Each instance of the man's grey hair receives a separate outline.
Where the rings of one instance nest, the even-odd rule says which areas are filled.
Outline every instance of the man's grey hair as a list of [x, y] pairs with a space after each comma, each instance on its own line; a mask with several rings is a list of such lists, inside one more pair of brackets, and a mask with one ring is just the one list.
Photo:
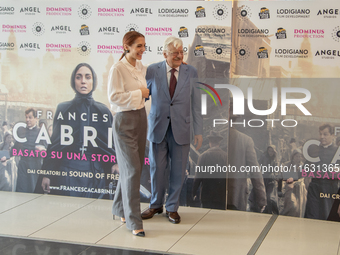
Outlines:
[[170, 37], [169, 37], [164, 41], [163, 48], [163, 52], [166, 51], [168, 51], [168, 47], [171, 43], [176, 49], [183, 45], [183, 41], [179, 38], [172, 36]]

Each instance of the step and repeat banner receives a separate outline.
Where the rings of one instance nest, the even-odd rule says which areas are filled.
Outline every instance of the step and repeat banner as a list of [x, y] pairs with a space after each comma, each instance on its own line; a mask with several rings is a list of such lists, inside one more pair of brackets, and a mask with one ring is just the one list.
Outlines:
[[[340, 119], [337, 108], [338, 83], [340, 63], [340, 19], [339, 8], [332, 2], [266, 2], [173, 2], [169, 1], [103, 2], [14, 1], [6, 1], [0, 5], [0, 78], [1, 163], [0, 189], [4, 191], [42, 193], [42, 184], [50, 183], [50, 194], [113, 199], [119, 175], [112, 137], [111, 123], [112, 119], [108, 106], [107, 89], [109, 70], [119, 59], [123, 52], [122, 39], [126, 32], [134, 30], [146, 35], [146, 50], [141, 61], [146, 65], [163, 61], [163, 42], [169, 35], [183, 39], [184, 62], [197, 68], [200, 79], [190, 82], [201, 94], [201, 112], [203, 119], [203, 147], [197, 151], [192, 144], [180, 201], [180, 205], [222, 209], [233, 209], [319, 219], [339, 220], [338, 210], [340, 198], [338, 165], [340, 158], [337, 142], [340, 131]], [[65, 106], [75, 95], [71, 85], [71, 74], [79, 63], [88, 63], [97, 75], [97, 87], [93, 94], [98, 109], [88, 114], [70, 108], [57, 111], [57, 106]], [[141, 200], [147, 203], [151, 195], [148, 152], [147, 145], [140, 188]], [[57, 165], [50, 169], [43, 169], [48, 163], [46, 148], [53, 145], [52, 156]], [[71, 142], [73, 138], [87, 132], [87, 144], [76, 145]], [[55, 131], [69, 144], [53, 144], [50, 138]], [[52, 124], [55, 118], [72, 128], [64, 129]], [[58, 168], [58, 164], [65, 160], [72, 162], [68, 168]], [[84, 120], [90, 123], [91, 130], [84, 130]], [[74, 152], [73, 146], [79, 146], [79, 152]], [[150, 102], [145, 106], [149, 112]]]
[[[142, 61], [144, 65], [164, 61], [163, 50], [163, 43], [168, 36], [176, 36], [183, 40], [184, 60], [197, 68], [200, 77], [228, 77], [231, 51], [231, 3], [205, 2], [195, 2], [91, 1], [80, 2], [76, 1], [61, 2], [57, 1], [4, 1], [0, 7], [1, 27], [0, 42], [1, 102], [0, 107], [1, 129], [1, 166], [0, 189], [5, 191], [43, 193], [42, 185], [49, 185], [50, 194], [113, 199], [119, 176], [119, 167], [116, 160], [111, 127], [112, 118], [108, 106], [107, 86], [110, 67], [118, 61], [123, 52], [122, 39], [127, 31], [137, 31], [145, 35], [146, 47]], [[93, 94], [95, 102], [89, 113], [68, 103], [76, 96], [71, 86], [72, 72], [79, 63], [88, 63], [96, 73], [97, 86]], [[147, 145], [140, 189], [142, 201], [148, 201], [150, 197], [150, 184], [148, 150]], [[183, 188], [182, 205], [189, 205], [188, 183], [192, 181], [188, 171], [188, 180]], [[151, 103], [147, 103], [146, 107], [148, 113]], [[48, 147], [52, 155], [46, 155]], [[59, 122], [53, 124], [53, 118]]]

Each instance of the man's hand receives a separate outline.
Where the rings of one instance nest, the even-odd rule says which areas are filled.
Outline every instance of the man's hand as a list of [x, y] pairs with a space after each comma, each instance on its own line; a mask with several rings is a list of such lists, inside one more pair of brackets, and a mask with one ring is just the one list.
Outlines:
[[41, 186], [42, 186], [43, 191], [49, 193], [50, 193], [50, 179], [46, 177], [43, 177]]
[[194, 145], [196, 145], [197, 143], [196, 150], [199, 150], [200, 149], [202, 145], [203, 139], [202, 135], [195, 135], [194, 138]]
[[288, 178], [286, 182], [287, 182], [287, 184], [293, 183], [294, 181], [295, 180], [291, 177], [289, 178]]
[[42, 145], [37, 145], [36, 144], [35, 149], [41, 151], [46, 151], [46, 148]]
[[1, 164], [5, 166], [7, 165], [7, 160], [6, 156], [3, 156], [0, 160]]

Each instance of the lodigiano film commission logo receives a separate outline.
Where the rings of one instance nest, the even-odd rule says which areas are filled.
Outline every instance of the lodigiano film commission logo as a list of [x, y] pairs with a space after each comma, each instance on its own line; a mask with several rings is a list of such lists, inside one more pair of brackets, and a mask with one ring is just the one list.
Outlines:
[[215, 59], [221, 59], [227, 57], [227, 47], [224, 45], [217, 45], [219, 46], [214, 47], [213, 51], [213, 55]]
[[189, 37], [188, 33], [188, 29], [186, 27], [182, 26], [183, 27], [180, 27], [178, 34], [180, 38], [187, 37]]
[[201, 18], [206, 17], [205, 8], [201, 6], [197, 6], [195, 13], [196, 17], [197, 18]]
[[[207, 96], [206, 94], [202, 94], [201, 97], [201, 104], [202, 102], [201, 109], [201, 113], [202, 115], [206, 115], [207, 113]], [[222, 106], [222, 102], [220, 97], [216, 90], [211, 86], [205, 83], [199, 82], [196, 83], [203, 85], [208, 88], [216, 95], [219, 100], [221, 106]], [[202, 90], [208, 94], [212, 99], [215, 105], [216, 107], [217, 105], [217, 103], [214, 97], [210, 91], [204, 88], [198, 87], [197, 88]]]
[[10, 6], [6, 7], [2, 7], [1, 5], [0, 10], [0, 15], [14, 15], [15, 11], [15, 7], [8, 7]]
[[281, 27], [277, 29], [277, 33], [275, 34], [277, 39], [286, 39], [287, 37], [286, 29], [285, 29]]
[[132, 31], [136, 31], [139, 32], [139, 28], [136, 24], [132, 23], [131, 23], [127, 25], [125, 31], [126, 32]]
[[257, 55], [259, 59], [268, 58], [268, 50], [264, 47], [260, 47], [258, 53], [257, 51]]
[[332, 32], [332, 37], [335, 41], [340, 42], [340, 26], [338, 26], [334, 28]]
[[213, 11], [213, 15], [217, 20], [221, 20], [225, 19], [228, 15], [228, 10], [226, 6], [224, 5], [218, 4], [218, 5], [214, 7]]
[[204, 52], [204, 47], [200, 45], [196, 45], [195, 50], [194, 48], [194, 53], [195, 57], [203, 57], [205, 55]]
[[79, 54], [83, 56], [86, 56], [90, 54], [91, 52], [91, 47], [89, 43], [85, 41], [83, 41], [78, 44], [78, 48], [77, 49]]
[[262, 7], [259, 14], [259, 18], [262, 19], [270, 19], [270, 16], [269, 9], [265, 7]]
[[248, 46], [246, 45], [240, 45], [240, 46], [236, 48], [235, 52], [237, 59], [242, 60], [243, 60], [247, 59], [250, 55], [250, 50]]
[[44, 34], [45, 31], [43, 23], [39, 22], [37, 22], [33, 24], [32, 30], [33, 34], [37, 36], [42, 36], [40, 35]]
[[89, 5], [83, 4], [78, 8], [78, 16], [83, 19], [87, 19], [91, 16], [92, 12], [91, 7]]
[[252, 15], [250, 7], [249, 7], [245, 5], [244, 5], [240, 7], [238, 7], [236, 15], [240, 20], [245, 20], [250, 19], [250, 18]]
[[83, 24], [82, 26], [81, 24], [80, 35], [89, 35], [90, 33], [89, 28], [86, 24]]

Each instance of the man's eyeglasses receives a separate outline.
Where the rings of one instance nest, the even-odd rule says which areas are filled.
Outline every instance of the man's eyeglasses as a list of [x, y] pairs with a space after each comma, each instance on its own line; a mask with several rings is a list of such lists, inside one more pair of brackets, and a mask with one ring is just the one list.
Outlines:
[[184, 55], [184, 51], [173, 52], [169, 51], [169, 53], [173, 56], [178, 56], [179, 54]]

